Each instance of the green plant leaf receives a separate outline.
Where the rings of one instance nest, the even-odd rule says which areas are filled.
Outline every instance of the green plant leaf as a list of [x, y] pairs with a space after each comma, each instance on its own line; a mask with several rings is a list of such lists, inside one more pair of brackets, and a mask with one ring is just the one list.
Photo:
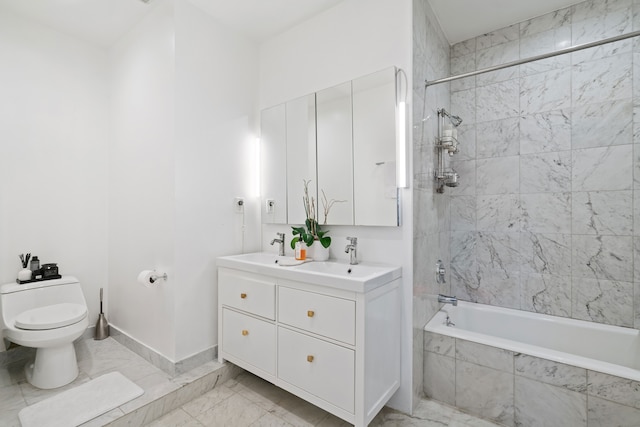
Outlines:
[[324, 248], [328, 248], [330, 246], [331, 242], [331, 237], [327, 236], [325, 237], [321, 237], [319, 238], [319, 242], [321, 243]]
[[291, 241], [290, 245], [292, 249], [296, 250], [295, 249], [295, 244], [301, 239], [298, 237], [294, 237]]
[[308, 245], [306, 246], [310, 246], [313, 244], [314, 240], [314, 236], [311, 234], [307, 234], [303, 237], [303, 241]]

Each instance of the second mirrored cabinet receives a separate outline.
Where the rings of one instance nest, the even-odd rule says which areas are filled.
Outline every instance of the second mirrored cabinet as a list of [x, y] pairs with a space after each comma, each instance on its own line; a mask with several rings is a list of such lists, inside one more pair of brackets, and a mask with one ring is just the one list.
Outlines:
[[262, 223], [303, 224], [306, 218], [303, 202], [304, 183], [308, 182], [309, 196], [315, 198], [320, 224], [325, 222], [322, 199], [335, 200], [325, 223], [332, 225], [398, 226], [398, 194], [396, 182], [396, 67], [390, 67], [380, 71], [261, 111], [262, 170]]

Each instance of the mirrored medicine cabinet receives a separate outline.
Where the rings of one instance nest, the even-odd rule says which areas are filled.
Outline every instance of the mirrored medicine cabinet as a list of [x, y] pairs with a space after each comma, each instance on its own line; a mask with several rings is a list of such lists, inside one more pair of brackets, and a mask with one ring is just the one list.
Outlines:
[[309, 181], [309, 196], [315, 198], [319, 222], [324, 223], [322, 197], [335, 201], [326, 220], [328, 225], [399, 226], [398, 194], [396, 182], [396, 67], [390, 68], [262, 110], [261, 115], [261, 172], [262, 222], [273, 224], [303, 224], [306, 218], [303, 203], [304, 181]]

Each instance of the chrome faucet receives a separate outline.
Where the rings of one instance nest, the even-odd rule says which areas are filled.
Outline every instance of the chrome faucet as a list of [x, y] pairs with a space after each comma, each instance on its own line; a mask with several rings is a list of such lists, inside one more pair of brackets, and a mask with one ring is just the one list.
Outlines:
[[350, 265], [354, 265], [358, 264], [357, 257], [357, 238], [355, 237], [347, 237], [347, 239], [350, 243], [346, 246], [345, 251], [345, 253], [349, 253], [350, 255]]
[[279, 256], [285, 256], [285, 234], [283, 233], [276, 233], [278, 237], [279, 238], [274, 238], [270, 243], [270, 245], [274, 245], [275, 242], [279, 243]]
[[457, 297], [453, 296], [447, 296], [439, 293], [438, 297], [438, 301], [439, 303], [452, 304], [453, 306], [457, 306], [458, 302]]

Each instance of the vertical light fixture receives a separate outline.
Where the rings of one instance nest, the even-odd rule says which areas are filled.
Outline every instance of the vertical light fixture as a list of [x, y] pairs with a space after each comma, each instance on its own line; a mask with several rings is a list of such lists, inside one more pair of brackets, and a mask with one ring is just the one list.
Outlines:
[[[406, 108], [407, 86], [407, 76], [401, 68], [396, 71], [396, 100], [397, 104], [396, 143], [396, 156], [397, 160], [396, 167], [396, 183], [398, 188], [407, 188], [407, 152], [406, 147], [407, 143], [406, 138]], [[404, 76], [404, 94], [401, 90], [403, 86], [400, 75]]]
[[260, 198], [261, 184], [260, 178], [261, 172], [261, 141], [260, 137], [255, 137], [252, 149], [253, 152], [252, 167], [253, 172], [251, 188], [252, 186], [252, 196]]

